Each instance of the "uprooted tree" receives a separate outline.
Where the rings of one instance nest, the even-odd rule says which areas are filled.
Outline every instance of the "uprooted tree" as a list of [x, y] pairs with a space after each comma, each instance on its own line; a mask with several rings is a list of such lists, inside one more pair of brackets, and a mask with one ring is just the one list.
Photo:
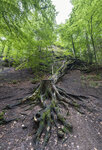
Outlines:
[[[59, 138], [63, 138], [65, 133], [71, 132], [73, 128], [71, 124], [69, 124], [65, 118], [65, 117], [62, 116], [60, 112], [61, 105], [63, 105], [67, 112], [67, 116], [69, 113], [69, 107], [72, 107], [76, 109], [76, 111], [81, 112], [79, 113], [84, 113], [81, 109], [81, 107], [84, 107], [85, 109], [85, 105], [82, 104], [84, 99], [88, 98], [88, 97], [80, 95], [73, 95], [68, 93], [64, 90], [58, 87], [56, 84], [61, 77], [69, 70], [78, 66], [85, 66], [84, 62], [81, 61], [77, 59], [75, 60], [73, 60], [64, 62], [62, 66], [58, 69], [56, 73], [49, 78], [50, 79], [42, 80], [41, 82], [35, 90], [33, 94], [23, 99], [18, 103], [14, 105], [10, 106], [9, 104], [6, 108], [7, 109], [11, 109], [16, 106], [28, 103], [34, 107], [35, 105], [39, 105], [41, 108], [41, 110], [36, 113], [33, 118], [35, 126], [33, 127], [36, 127], [35, 140], [36, 145], [40, 144], [39, 143], [43, 132], [44, 133], [44, 137], [43, 148], [44, 148], [48, 142], [49, 139], [51, 135], [51, 129], [54, 125], [57, 129], [57, 134]], [[5, 119], [4, 121], [2, 116], [2, 123], [7, 123], [7, 122]]]

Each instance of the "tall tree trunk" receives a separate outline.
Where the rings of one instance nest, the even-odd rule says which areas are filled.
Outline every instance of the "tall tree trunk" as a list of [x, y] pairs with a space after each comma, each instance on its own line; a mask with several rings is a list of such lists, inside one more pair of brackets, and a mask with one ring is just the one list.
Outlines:
[[73, 35], [71, 36], [72, 40], [72, 44], [73, 48], [74, 56], [76, 59], [76, 51], [74, 42], [73, 37]]
[[3, 58], [3, 54], [5, 47], [6, 44], [4, 43], [1, 53], [1, 57], [0, 55], [1, 59], [1, 68], [3, 72], [4, 69], [4, 63]]
[[94, 39], [93, 34], [93, 27], [92, 20], [93, 22], [93, 17], [91, 15], [91, 39], [93, 48], [95, 61], [95, 62], [97, 66], [97, 60], [96, 51]]
[[91, 65], [92, 63], [92, 55], [89, 42], [88, 35], [86, 31], [86, 44], [88, 55], [88, 61]]

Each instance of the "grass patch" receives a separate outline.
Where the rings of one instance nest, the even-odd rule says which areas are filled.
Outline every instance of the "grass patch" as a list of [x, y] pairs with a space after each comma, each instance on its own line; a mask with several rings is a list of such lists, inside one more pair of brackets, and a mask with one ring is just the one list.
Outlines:
[[35, 79], [31, 79], [31, 83], [34, 84], [38, 83], [40, 80], [39, 78], [33, 78]]
[[14, 81], [13, 79], [12, 84], [17, 84], [19, 82], [15, 80]]
[[101, 84], [99, 82], [91, 81], [90, 80], [89, 85], [90, 87], [94, 87], [95, 88], [99, 87]]
[[102, 81], [101, 83], [102, 79], [102, 75], [100, 74], [90, 74], [88, 75], [83, 75], [81, 76], [82, 84], [86, 85], [85, 84], [85, 83], [91, 87], [97, 88], [97, 87], [101, 86]]
[[5, 112], [3, 111], [1, 112], [0, 113], [0, 121], [4, 119]]

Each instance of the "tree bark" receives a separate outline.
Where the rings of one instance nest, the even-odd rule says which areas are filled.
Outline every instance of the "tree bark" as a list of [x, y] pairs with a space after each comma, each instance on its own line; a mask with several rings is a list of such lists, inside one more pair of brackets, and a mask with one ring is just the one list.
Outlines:
[[89, 64], [92, 64], [92, 55], [90, 47], [89, 40], [87, 32], [86, 33], [86, 44], [88, 55], [89, 61], [88, 59]]
[[74, 42], [73, 37], [73, 35], [71, 36], [72, 40], [72, 44], [73, 48], [74, 56], [76, 59], [76, 51]]
[[91, 15], [91, 39], [93, 48], [94, 54], [96, 64], [97, 66], [97, 61], [96, 50], [94, 41], [93, 34], [93, 27], [92, 20], [93, 22], [93, 17]]

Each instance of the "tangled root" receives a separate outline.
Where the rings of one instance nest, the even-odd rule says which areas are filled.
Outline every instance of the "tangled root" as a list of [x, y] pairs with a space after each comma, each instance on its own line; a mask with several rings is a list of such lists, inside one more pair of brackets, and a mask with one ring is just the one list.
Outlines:
[[79, 102], [83, 101], [84, 98], [88, 98], [84, 96], [79, 96], [66, 93], [64, 90], [58, 87], [54, 84], [52, 80], [43, 80], [32, 95], [22, 100], [19, 104], [23, 104], [29, 102], [33, 104], [34, 106], [36, 105], [40, 105], [41, 109], [41, 110], [36, 113], [33, 118], [34, 122], [34, 123], [37, 128], [35, 135], [35, 140], [34, 140], [36, 145], [39, 145], [40, 140], [43, 135], [43, 149], [47, 144], [51, 135], [51, 129], [53, 125], [56, 127], [57, 131], [58, 138], [63, 138], [66, 133], [71, 132], [72, 132], [73, 128], [71, 124], [67, 122], [67, 120], [62, 115], [60, 112], [60, 105], [64, 106], [64, 110], [65, 108], [67, 112], [67, 116], [69, 113], [69, 107], [73, 107], [79, 112], [83, 114], [85, 112], [80, 111], [80, 104], [79, 104], [75, 101], [78, 100]]

